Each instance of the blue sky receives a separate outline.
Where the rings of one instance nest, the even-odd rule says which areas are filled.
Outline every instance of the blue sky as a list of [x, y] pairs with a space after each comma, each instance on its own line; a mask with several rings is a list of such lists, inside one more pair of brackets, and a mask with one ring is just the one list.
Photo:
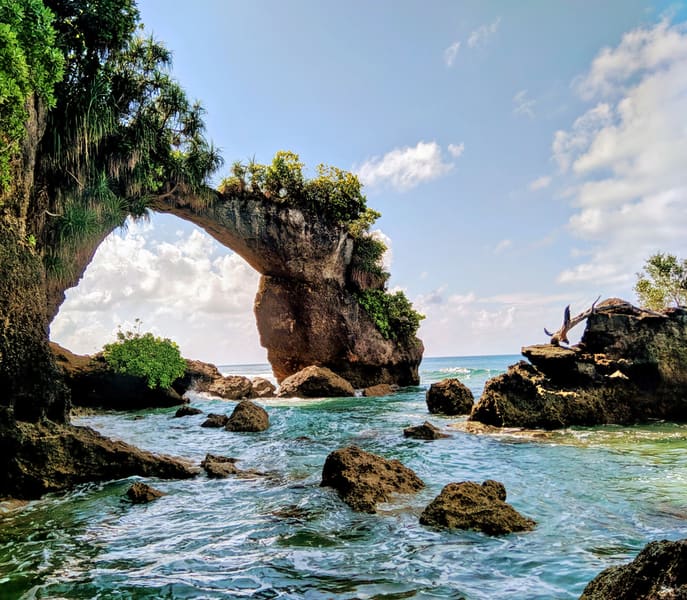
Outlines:
[[[603, 2], [495, 1], [256, 2], [146, 0], [138, 2], [146, 28], [174, 52], [173, 75], [207, 108], [207, 130], [229, 164], [235, 159], [269, 161], [278, 149], [294, 150], [310, 167], [322, 162], [357, 171], [365, 182], [369, 205], [383, 213], [377, 227], [390, 239], [391, 285], [404, 289], [427, 316], [420, 331], [429, 355], [515, 353], [523, 345], [545, 341], [542, 329], [558, 327], [566, 303], [576, 312], [585, 308], [599, 295], [633, 298], [632, 284], [646, 257], [660, 249], [687, 257], [687, 4], [625, 0]], [[77, 351], [92, 352], [110, 339], [117, 325], [141, 316], [145, 327], [178, 340], [185, 354], [222, 363], [264, 361], [250, 309], [257, 279], [254, 273], [183, 222], [155, 215], [150, 223], [137, 224], [104, 244], [80, 287], [72, 291], [52, 329], [53, 337]], [[172, 284], [182, 266], [188, 280]], [[112, 278], [132, 284], [113, 288]]]

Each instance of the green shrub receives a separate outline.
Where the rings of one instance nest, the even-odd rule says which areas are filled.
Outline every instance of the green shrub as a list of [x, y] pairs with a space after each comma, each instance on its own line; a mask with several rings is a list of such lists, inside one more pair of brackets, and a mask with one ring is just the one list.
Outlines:
[[186, 363], [180, 354], [178, 345], [169, 339], [156, 337], [150, 332], [142, 334], [138, 331], [130, 331], [124, 332], [120, 330], [117, 334], [118, 341], [104, 346], [103, 351], [106, 362], [115, 372], [135, 376], [144, 377], [149, 388], [169, 388], [174, 380], [182, 376], [186, 368]]
[[391, 339], [397, 341], [406, 341], [414, 337], [417, 332], [421, 320], [426, 317], [414, 310], [410, 302], [401, 290], [393, 294], [378, 289], [363, 291], [356, 294], [359, 303], [371, 317], [379, 331], [385, 339]]

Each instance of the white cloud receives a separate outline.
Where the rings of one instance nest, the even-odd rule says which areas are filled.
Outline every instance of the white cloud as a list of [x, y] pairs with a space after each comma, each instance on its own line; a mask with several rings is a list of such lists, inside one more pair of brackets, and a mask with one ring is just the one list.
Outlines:
[[142, 318], [143, 329], [176, 340], [186, 357], [221, 362], [264, 362], [266, 353], [260, 346], [252, 307], [260, 276], [237, 255], [227, 253], [211, 238], [199, 229], [178, 236], [175, 244], [151, 240], [152, 236], [134, 224], [121, 234], [113, 233], [101, 244], [78, 287], [67, 290], [67, 298], [51, 327], [51, 339], [79, 353], [91, 353], [99, 350], [103, 344], [112, 341], [118, 325], [130, 326], [135, 318]]
[[585, 261], [561, 272], [559, 282], [592, 282], [630, 286], [644, 259], [657, 250], [665, 250], [684, 256], [687, 252], [687, 136], [687, 30], [684, 25], [672, 26], [663, 21], [650, 28], [641, 28], [625, 34], [617, 47], [603, 49], [594, 60], [588, 72], [577, 84], [580, 94], [596, 104], [575, 121], [570, 130], [556, 132], [553, 143], [553, 156], [563, 173], [571, 170], [577, 181], [570, 191], [576, 211], [569, 221], [570, 232], [591, 244]]
[[444, 60], [447, 67], [451, 67], [453, 65], [462, 42], [456, 41], [449, 46], [444, 50]]
[[393, 260], [392, 239], [387, 235], [380, 229], [376, 229], [370, 232], [371, 237], [380, 241], [384, 243], [386, 247], [386, 250], [382, 256], [382, 265], [385, 271], [390, 272]]
[[485, 44], [490, 37], [496, 33], [500, 24], [500, 17], [490, 24], [481, 26], [475, 30], [472, 31], [468, 37], [467, 44], [470, 48]]
[[534, 108], [537, 102], [533, 99], [528, 97], [528, 91], [524, 88], [516, 93], [513, 98], [513, 113], [517, 115], [524, 115], [532, 119], [535, 117]]
[[497, 243], [493, 250], [494, 254], [500, 254], [512, 247], [513, 243], [510, 239], [503, 239]]
[[448, 144], [448, 152], [455, 158], [461, 157], [465, 150], [465, 146], [462, 142], [459, 144]]
[[536, 191], [547, 188], [550, 184], [552, 180], [551, 176], [542, 176], [532, 181], [529, 185], [529, 190]]
[[453, 168], [454, 164], [450, 162], [446, 162], [440, 146], [435, 142], [421, 142], [413, 147], [406, 147], [394, 149], [381, 157], [375, 157], [367, 161], [357, 168], [358, 175], [365, 185], [371, 186], [388, 184], [400, 191], [408, 190], [424, 182], [432, 180], [446, 174]]

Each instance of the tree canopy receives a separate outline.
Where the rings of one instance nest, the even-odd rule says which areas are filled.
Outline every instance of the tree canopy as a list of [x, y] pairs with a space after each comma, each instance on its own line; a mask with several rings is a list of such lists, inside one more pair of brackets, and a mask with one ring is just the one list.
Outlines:
[[637, 279], [634, 289], [641, 305], [652, 310], [661, 310], [671, 305], [680, 306], [687, 306], [687, 260], [681, 260], [674, 255], [660, 252], [653, 255], [646, 260], [643, 270], [637, 274]]

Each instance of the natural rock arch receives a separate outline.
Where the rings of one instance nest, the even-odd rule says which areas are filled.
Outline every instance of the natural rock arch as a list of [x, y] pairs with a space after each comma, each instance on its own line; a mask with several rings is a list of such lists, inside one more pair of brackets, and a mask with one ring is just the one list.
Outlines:
[[[313, 212], [274, 202], [261, 196], [248, 194], [240, 196], [219, 196], [211, 205], [199, 209], [179, 196], [171, 202], [159, 200], [150, 207], [156, 212], [171, 214], [198, 226], [224, 246], [236, 252], [261, 275], [254, 306], [254, 310], [261, 344], [265, 347], [275, 375], [280, 380], [312, 364], [328, 367], [359, 387], [383, 383], [414, 385], [419, 383], [418, 368], [424, 346], [417, 338], [401, 341], [385, 339], [355, 297], [350, 277], [354, 240], [346, 227]], [[51, 319], [57, 314], [67, 288], [77, 284], [109, 230], [79, 250], [75, 255], [76, 277], [65, 284], [49, 283], [47, 290], [47, 311]]]

